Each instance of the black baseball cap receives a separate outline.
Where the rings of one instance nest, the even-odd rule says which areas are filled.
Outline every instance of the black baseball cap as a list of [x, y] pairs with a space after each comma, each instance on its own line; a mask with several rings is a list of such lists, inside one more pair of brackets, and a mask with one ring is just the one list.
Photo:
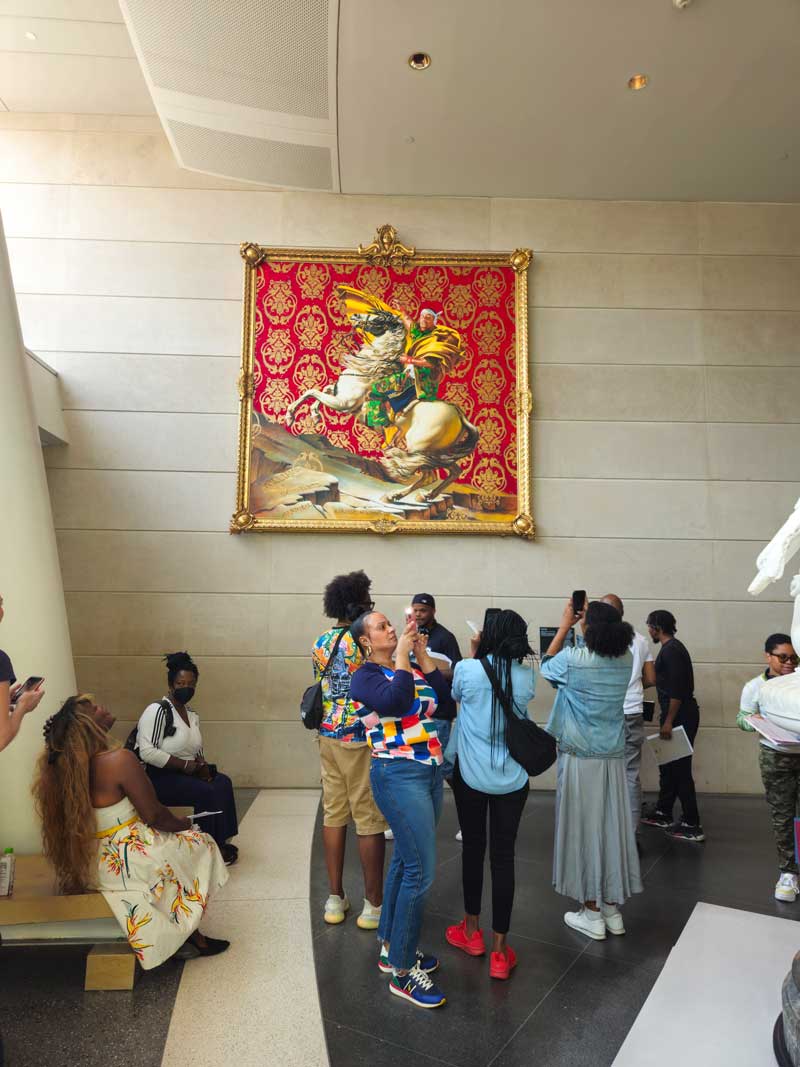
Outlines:
[[432, 594], [426, 593], [420, 593], [413, 595], [412, 604], [421, 604], [430, 606], [435, 610], [436, 606], [435, 599]]

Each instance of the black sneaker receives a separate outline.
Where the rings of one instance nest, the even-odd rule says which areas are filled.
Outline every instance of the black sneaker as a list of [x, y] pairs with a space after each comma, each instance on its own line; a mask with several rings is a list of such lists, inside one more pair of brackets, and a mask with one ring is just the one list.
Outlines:
[[693, 826], [682, 821], [666, 830], [667, 835], [676, 840], [698, 843], [705, 842], [705, 836], [701, 825]]
[[643, 809], [640, 820], [642, 824], [648, 825], [667, 830], [671, 828], [673, 824], [672, 817], [658, 810], [656, 806]]

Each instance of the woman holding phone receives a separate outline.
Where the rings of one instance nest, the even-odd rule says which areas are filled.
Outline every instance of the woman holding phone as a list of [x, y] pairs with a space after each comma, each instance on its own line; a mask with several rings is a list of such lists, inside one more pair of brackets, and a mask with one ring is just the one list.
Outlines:
[[[608, 933], [619, 935], [626, 933], [619, 907], [631, 894], [642, 891], [639, 861], [626, 783], [624, 757], [625, 737], [624, 704], [634, 660], [629, 650], [634, 632], [612, 605], [596, 600], [578, 611], [568, 599], [559, 628], [542, 660], [541, 675], [557, 689], [557, 695], [546, 729], [556, 739], [558, 750], [555, 847], [553, 883], [557, 892], [580, 901], [580, 910], [564, 913], [565, 924], [593, 939], [604, 940]], [[563, 648], [567, 633], [580, 622], [584, 634], [577, 647]]]
[[[427, 637], [418, 633], [413, 618], [399, 637], [384, 614], [370, 609], [356, 619], [350, 630], [366, 661], [351, 675], [351, 699], [361, 705], [359, 713], [364, 723], [371, 752], [370, 780], [375, 801], [394, 833], [394, 851], [385, 882], [383, 904], [378, 933], [380, 943], [379, 970], [390, 975], [389, 992], [421, 1008], [437, 1008], [445, 1004], [447, 998], [428, 976], [440, 966], [438, 960], [419, 951], [418, 944], [426, 898], [435, 873], [436, 827], [441, 810], [443, 786], [441, 772], [442, 752], [434, 716], [439, 703], [450, 699], [450, 686], [427, 652]], [[413, 651], [416, 667], [409, 661]]]
[[488, 618], [487, 632], [473, 636], [473, 657], [456, 664], [451, 696], [460, 702], [453, 787], [463, 839], [462, 870], [464, 917], [459, 924], [446, 928], [446, 941], [473, 957], [486, 955], [483, 931], [479, 928], [488, 822], [492, 884], [492, 943], [489, 973], [492, 978], [508, 979], [517, 962], [514, 950], [507, 943], [515, 889], [515, 841], [529, 791], [528, 772], [512, 758], [508, 749], [505, 714], [490, 677], [491, 672], [507, 707], [521, 718], [527, 717], [527, 707], [536, 689], [526, 622], [515, 611], [503, 610]]
[[[44, 695], [43, 679], [31, 678], [25, 683], [18, 685], [10, 657], [0, 648], [0, 751], [6, 748], [17, 735], [25, 716], [36, 708]], [[3, 598], [0, 594], [0, 623], [4, 617]]]

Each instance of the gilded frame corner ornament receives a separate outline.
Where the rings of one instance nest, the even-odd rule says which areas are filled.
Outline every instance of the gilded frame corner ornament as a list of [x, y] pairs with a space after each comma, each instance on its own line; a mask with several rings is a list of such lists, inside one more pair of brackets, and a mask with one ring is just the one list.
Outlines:
[[[244, 271], [241, 366], [237, 382], [239, 405], [236, 505], [229, 532], [286, 531], [393, 534], [397, 533], [454, 534], [516, 536], [529, 541], [536, 539], [532, 507], [532, 474], [530, 420], [533, 404], [529, 375], [528, 272], [534, 256], [529, 248], [520, 248], [507, 252], [424, 251], [400, 242], [394, 226], [384, 223], [370, 243], [353, 249], [264, 247], [252, 242], [241, 243], [240, 250]], [[400, 520], [393, 516], [353, 521], [344, 519], [292, 520], [265, 518], [253, 509], [251, 498], [252, 441], [258, 430], [253, 429], [258, 273], [264, 264], [290, 262], [305, 264], [351, 264], [397, 268], [437, 266], [461, 268], [503, 266], [513, 270], [514, 346], [517, 492], [515, 513], [502, 522], [484, 523], [457, 520]]]

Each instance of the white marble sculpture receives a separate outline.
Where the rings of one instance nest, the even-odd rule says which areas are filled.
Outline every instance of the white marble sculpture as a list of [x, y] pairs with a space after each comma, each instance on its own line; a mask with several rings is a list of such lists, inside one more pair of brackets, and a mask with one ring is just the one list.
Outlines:
[[[756, 595], [763, 591], [770, 583], [778, 580], [783, 576], [786, 565], [800, 549], [800, 499], [790, 516], [757, 558], [758, 573], [748, 589], [751, 594]], [[791, 674], [774, 679], [762, 687], [759, 694], [759, 703], [762, 713], [778, 725], [794, 733], [800, 734], [800, 669]], [[791, 630], [792, 642], [795, 650], [800, 650], [800, 572], [792, 578], [789, 591], [794, 600], [794, 609]]]

